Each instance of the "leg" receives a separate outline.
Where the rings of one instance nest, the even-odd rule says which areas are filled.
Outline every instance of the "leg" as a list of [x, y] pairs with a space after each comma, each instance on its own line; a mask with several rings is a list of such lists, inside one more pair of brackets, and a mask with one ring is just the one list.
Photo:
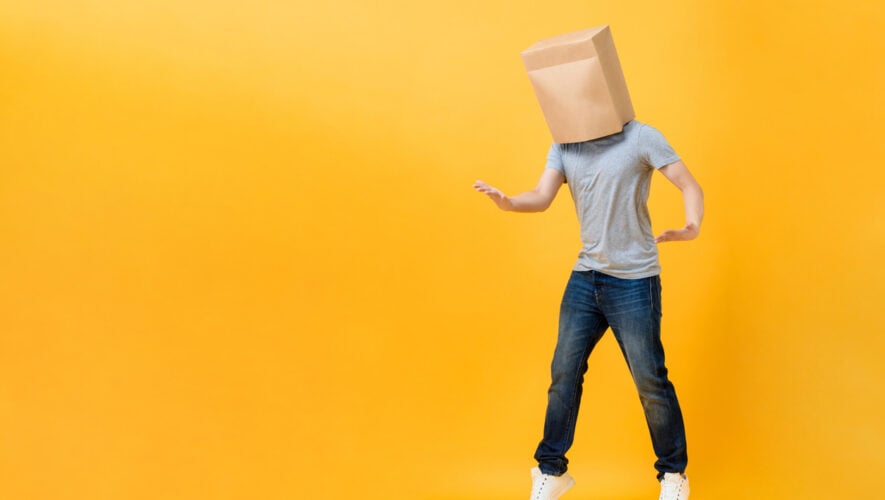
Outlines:
[[534, 454], [542, 473], [558, 476], [566, 472], [568, 460], [564, 457], [573, 442], [577, 416], [581, 398], [583, 378], [587, 368], [587, 359], [608, 326], [596, 303], [595, 273], [582, 273], [573, 271], [562, 300], [560, 313], [558, 338], [551, 367], [552, 380], [548, 393], [548, 401], [543, 438]]
[[683, 418], [674, 387], [669, 379], [660, 334], [661, 305], [660, 296], [660, 277], [654, 277], [636, 280], [619, 280], [610, 276], [604, 291], [604, 310], [635, 382], [644, 411], [654, 450], [658, 459], [655, 464], [659, 480], [667, 473], [683, 472], [687, 465], [687, 450]]

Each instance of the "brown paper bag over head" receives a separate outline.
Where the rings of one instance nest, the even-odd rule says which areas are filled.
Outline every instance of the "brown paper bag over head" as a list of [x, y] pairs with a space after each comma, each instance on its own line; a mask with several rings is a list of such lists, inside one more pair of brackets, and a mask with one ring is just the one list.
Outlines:
[[542, 40], [520, 53], [555, 143], [580, 142], [618, 133], [635, 115], [609, 27], [605, 25]]

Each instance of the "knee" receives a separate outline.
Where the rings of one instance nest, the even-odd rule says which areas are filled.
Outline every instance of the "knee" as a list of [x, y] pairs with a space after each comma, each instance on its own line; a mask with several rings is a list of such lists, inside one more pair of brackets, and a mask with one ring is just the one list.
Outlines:
[[575, 377], [577, 373], [575, 367], [564, 364], [560, 364], [554, 363], [551, 368], [551, 388], [557, 388], [573, 386], [575, 382]]
[[658, 400], [667, 398], [673, 387], [668, 378], [666, 368], [656, 369], [634, 374], [634, 381], [640, 396], [643, 401], [650, 400]]
[[586, 363], [582, 363], [579, 359], [567, 359], [563, 358], [555, 358], [551, 366], [551, 389], [558, 389], [562, 390], [582, 385], [584, 376], [587, 369]]

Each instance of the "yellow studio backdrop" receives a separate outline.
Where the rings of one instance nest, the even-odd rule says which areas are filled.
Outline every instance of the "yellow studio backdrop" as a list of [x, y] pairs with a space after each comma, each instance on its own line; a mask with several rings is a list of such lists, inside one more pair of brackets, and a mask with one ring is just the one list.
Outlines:
[[[870, 1], [483, 2], [113, 1], [2, 1], [0, 5], [0, 499], [508, 499], [528, 496], [532, 455], [541, 433], [559, 300], [579, 246], [577, 220], [565, 189], [546, 214], [504, 214], [469, 187], [478, 177], [512, 194], [531, 188], [542, 171], [550, 138], [518, 53], [542, 37], [610, 23], [639, 119], [660, 128], [705, 189], [707, 213], [699, 241], [661, 245], [665, 346], [687, 425], [693, 499], [881, 498], [885, 364], [883, 160], [883, 5]], [[578, 483], [568, 498], [656, 499], [652, 447], [626, 366], [609, 333], [592, 357], [570, 465]], [[683, 224], [680, 193], [656, 174], [650, 204], [655, 232]]]

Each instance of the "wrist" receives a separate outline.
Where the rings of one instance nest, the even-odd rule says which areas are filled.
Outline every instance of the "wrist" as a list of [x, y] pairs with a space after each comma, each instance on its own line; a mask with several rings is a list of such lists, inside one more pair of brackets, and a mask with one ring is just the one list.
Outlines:
[[512, 201], [511, 198], [505, 195], [502, 199], [501, 209], [505, 211], [512, 211], [514, 210], [514, 206]]

